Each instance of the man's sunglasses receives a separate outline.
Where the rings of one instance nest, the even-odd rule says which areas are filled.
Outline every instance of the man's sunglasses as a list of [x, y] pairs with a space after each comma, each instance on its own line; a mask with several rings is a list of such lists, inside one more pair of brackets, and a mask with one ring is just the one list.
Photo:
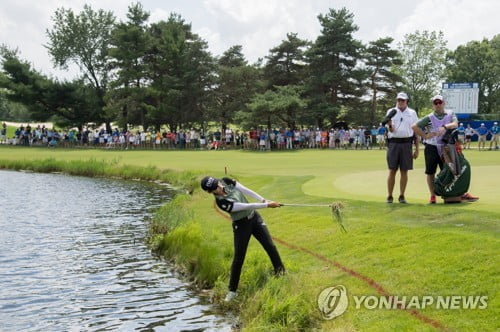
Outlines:
[[443, 102], [440, 100], [436, 100], [432, 103], [435, 105], [441, 105]]

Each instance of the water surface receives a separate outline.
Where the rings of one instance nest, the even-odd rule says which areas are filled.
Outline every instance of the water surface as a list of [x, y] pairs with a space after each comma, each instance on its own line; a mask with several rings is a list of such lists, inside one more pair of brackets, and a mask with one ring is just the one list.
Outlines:
[[177, 277], [171, 267], [151, 254], [144, 241], [147, 231], [147, 222], [155, 208], [167, 202], [174, 193], [165, 187], [140, 183], [59, 175], [0, 171], [0, 331], [57, 331], [80, 330], [94, 331], [119, 330], [198, 331], [231, 331], [230, 325], [227, 320], [215, 314], [213, 308], [184, 282]]

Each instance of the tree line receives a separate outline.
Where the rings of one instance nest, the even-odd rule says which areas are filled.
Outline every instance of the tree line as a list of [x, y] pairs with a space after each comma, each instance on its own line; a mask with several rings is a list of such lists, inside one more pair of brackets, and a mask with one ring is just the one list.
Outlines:
[[387, 109], [393, 106], [395, 93], [403, 89], [410, 94], [412, 107], [418, 111], [428, 107], [430, 97], [439, 90], [439, 82], [480, 82], [479, 113], [500, 113], [500, 34], [489, 40], [467, 42], [453, 51], [448, 49], [442, 32], [417, 31], [409, 35], [395, 48], [391, 37], [382, 37], [365, 45], [352, 36], [359, 28], [354, 22], [354, 14], [344, 8], [317, 15], [322, 30], [316, 40], [308, 41], [291, 32], [263, 58], [252, 64], [245, 59], [241, 45], [233, 45], [220, 56], [214, 56], [208, 50], [208, 43], [192, 31], [191, 26], [178, 14], [172, 12], [166, 21], [149, 23], [149, 14], [139, 2], [129, 5], [126, 20], [117, 22], [113, 12], [94, 9], [87, 4], [79, 14], [64, 8], [57, 9], [53, 16], [53, 26], [47, 30], [48, 42], [45, 46], [55, 67], [66, 69], [73, 64], [79, 67], [82, 76], [72, 81], [54, 79], [37, 71], [14, 50], [2, 46], [0, 52], [3, 70], [0, 74], [0, 116], [7, 120], [21, 104], [31, 121], [54, 121], [62, 126], [82, 128], [90, 123], [105, 123], [110, 133], [112, 122], [124, 129], [130, 126], [159, 129], [166, 125], [170, 131], [191, 127], [205, 128], [208, 123], [215, 123], [224, 130], [231, 123], [245, 129], [260, 126], [294, 128], [300, 126], [326, 127], [342, 121], [357, 125], [376, 125]]

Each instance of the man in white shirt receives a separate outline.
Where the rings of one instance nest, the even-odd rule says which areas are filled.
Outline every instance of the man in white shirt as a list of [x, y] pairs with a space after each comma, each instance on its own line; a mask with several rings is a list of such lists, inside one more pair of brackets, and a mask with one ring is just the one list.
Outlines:
[[[398, 168], [400, 171], [400, 194], [398, 200], [401, 204], [406, 204], [405, 193], [408, 180], [408, 170], [413, 169], [413, 159], [417, 159], [419, 152], [419, 142], [414, 136], [412, 126], [418, 119], [416, 112], [408, 107], [409, 96], [405, 93], [401, 92], [397, 94], [397, 102], [396, 107], [387, 111], [386, 115], [388, 130], [388, 140], [387, 161], [389, 172], [387, 182], [388, 196], [386, 202], [393, 203], [393, 192], [395, 184], [395, 179]], [[415, 150], [412, 154], [412, 144], [415, 143]]]

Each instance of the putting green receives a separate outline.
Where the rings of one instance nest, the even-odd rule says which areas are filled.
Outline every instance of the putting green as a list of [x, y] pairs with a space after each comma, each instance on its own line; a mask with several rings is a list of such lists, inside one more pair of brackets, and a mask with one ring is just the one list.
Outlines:
[[[371, 201], [377, 201], [384, 202], [387, 191], [387, 170], [376, 170], [374, 171], [354, 172], [337, 176], [317, 177], [303, 185], [302, 189], [306, 194], [311, 195], [327, 197], [348, 198]], [[492, 166], [479, 166], [474, 168], [472, 179], [469, 191], [475, 195], [480, 196], [480, 206], [499, 211], [498, 204], [500, 181], [500, 177], [497, 175], [500, 167]], [[407, 200], [411, 203], [426, 203], [429, 195], [426, 182], [426, 178], [423, 168], [417, 168], [409, 172], [409, 177], [406, 194]], [[397, 174], [394, 195], [397, 196], [399, 192], [399, 176]]]

